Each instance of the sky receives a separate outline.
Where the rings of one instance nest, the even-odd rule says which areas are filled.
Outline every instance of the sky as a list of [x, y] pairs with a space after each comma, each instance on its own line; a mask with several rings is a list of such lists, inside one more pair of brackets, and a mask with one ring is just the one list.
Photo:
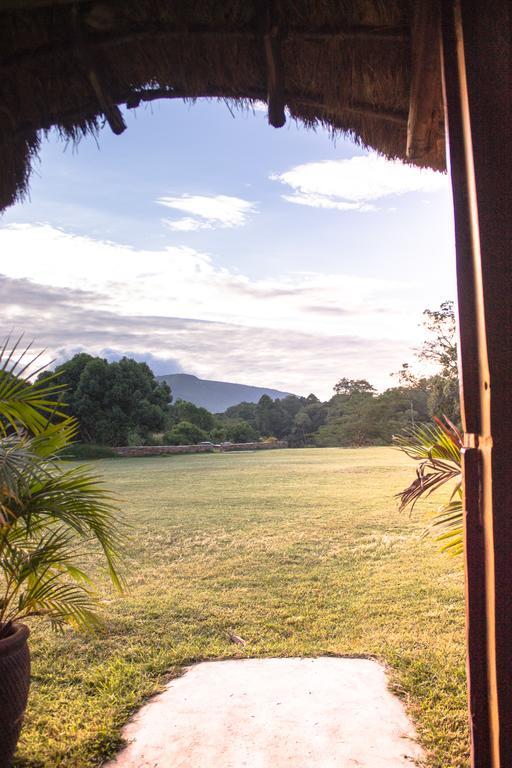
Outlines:
[[172, 102], [148, 105], [125, 113], [128, 130], [116, 137], [105, 126], [98, 138], [86, 137], [74, 148], [50, 133], [34, 168], [29, 199], [8, 209], [0, 220], [0, 290], [3, 327], [44, 349], [44, 360], [61, 362], [81, 350], [115, 359], [123, 354], [148, 362], [156, 374], [187, 372], [206, 378], [272, 387], [302, 395], [312, 392], [327, 399], [339, 377], [366, 378], [380, 390], [397, 384], [391, 374], [412, 357], [423, 336], [420, 325], [423, 310], [455, 296], [452, 208], [448, 176], [387, 160], [325, 130], [309, 131], [291, 121], [277, 131], [268, 125], [265, 105], [249, 111], [234, 111], [222, 102]]

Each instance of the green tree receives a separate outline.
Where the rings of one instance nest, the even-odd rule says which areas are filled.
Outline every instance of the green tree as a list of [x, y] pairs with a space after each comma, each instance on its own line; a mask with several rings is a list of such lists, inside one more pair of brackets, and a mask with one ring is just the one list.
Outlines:
[[299, 411], [304, 407], [305, 398], [294, 396], [296, 395], [289, 395], [274, 402], [278, 402], [281, 407], [290, 415], [292, 419], [296, 416]]
[[460, 395], [458, 379], [449, 378], [439, 375], [428, 378], [427, 399], [429, 416], [432, 418], [438, 414], [440, 414], [445, 417], [453, 423], [460, 425]]
[[308, 439], [313, 430], [313, 423], [311, 418], [304, 407], [295, 416], [293, 422], [292, 434], [288, 437], [290, 444], [294, 447], [302, 447], [307, 445]]
[[253, 428], [256, 424], [256, 418], [257, 404], [244, 401], [227, 409], [223, 415], [226, 419], [242, 420], [252, 424]]
[[226, 436], [229, 441], [236, 443], [241, 443], [254, 442], [258, 439], [259, 435], [252, 425], [245, 421], [240, 421], [227, 426]]
[[325, 423], [318, 430], [314, 437], [315, 443], [320, 446], [354, 446], [390, 444], [395, 433], [406, 427], [428, 419], [427, 402], [427, 395], [423, 390], [402, 387], [391, 388], [378, 395], [374, 395], [371, 391], [355, 391], [350, 394], [335, 395], [327, 405], [327, 412]]
[[347, 378], [341, 378], [333, 387], [335, 394], [340, 395], [365, 394], [373, 394], [377, 391], [367, 380], [361, 379], [356, 380]]
[[211, 441], [217, 444], [222, 442], [226, 440], [227, 438], [226, 428], [223, 423], [217, 422], [214, 427], [210, 432], [209, 436]]
[[166, 426], [171, 396], [170, 389], [166, 383], [157, 382], [152, 372], [146, 364], [127, 358], [111, 363], [104, 359], [81, 353], [56, 368], [56, 372], [68, 388], [68, 413], [78, 418], [80, 423], [80, 438], [83, 442], [107, 445], [126, 445], [137, 435], [143, 443], [152, 432], [162, 431]]
[[169, 431], [164, 436], [164, 443], [171, 445], [194, 445], [208, 440], [209, 438], [208, 434], [193, 423], [186, 421], [182, 421], [177, 424]]
[[432, 363], [438, 368], [442, 376], [447, 379], [457, 380], [458, 376], [457, 355], [456, 324], [454, 305], [454, 301], [443, 301], [438, 309], [434, 310], [426, 309], [423, 313], [424, 317], [423, 326], [427, 332], [427, 337], [418, 352], [419, 359]]
[[198, 427], [205, 432], [211, 431], [216, 426], [216, 420], [213, 414], [209, 412], [206, 408], [198, 406], [190, 402], [182, 400], [178, 400], [170, 407], [170, 417], [174, 423], [178, 423], [184, 421], [191, 423]]
[[280, 439], [284, 438], [290, 433], [293, 423], [293, 417], [278, 399], [274, 400], [267, 395], [263, 395], [258, 402], [256, 409], [256, 427], [263, 436], [272, 436]]
[[346, 386], [341, 379], [340, 393], [334, 395], [327, 405], [327, 411], [326, 422], [318, 431], [315, 437], [315, 444], [323, 447], [330, 446], [359, 446], [373, 443], [376, 438], [375, 431], [377, 427], [372, 423], [370, 414], [374, 397], [373, 386], [351, 389], [350, 382]]
[[311, 432], [314, 433], [325, 423], [327, 416], [327, 405], [321, 402], [313, 395], [309, 395], [306, 399], [306, 403], [303, 407], [301, 412], [304, 412], [309, 418], [311, 422]]
[[[86, 353], [78, 353], [70, 359], [56, 368], [59, 377], [59, 381], [65, 389], [67, 405], [70, 411], [74, 412], [74, 397], [80, 381], [81, 376], [88, 363], [98, 358]], [[43, 372], [40, 378], [53, 377], [52, 373]]]
[[398, 374], [401, 385], [424, 390], [428, 397], [428, 407], [430, 419], [444, 414], [452, 423], [460, 424], [459, 384], [458, 379], [456, 325], [454, 306], [453, 301], [444, 301], [437, 310], [426, 309], [423, 314], [424, 318], [423, 323], [427, 336], [421, 347], [416, 352], [417, 361], [426, 363], [437, 371], [431, 376], [418, 376], [409, 363], [404, 363]]

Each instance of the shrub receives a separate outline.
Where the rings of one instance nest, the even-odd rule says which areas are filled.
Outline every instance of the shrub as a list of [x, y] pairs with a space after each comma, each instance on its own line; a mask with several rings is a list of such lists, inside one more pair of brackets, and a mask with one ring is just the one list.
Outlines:
[[46, 616], [54, 627], [70, 624], [79, 628], [90, 628], [98, 624], [96, 612], [98, 600], [90, 578], [82, 569], [87, 563], [91, 544], [103, 552], [110, 577], [116, 586], [121, 586], [117, 572], [118, 554], [123, 538], [116, 508], [100, 479], [83, 466], [65, 468], [60, 458], [62, 451], [69, 448], [78, 430], [77, 420], [62, 413], [60, 397], [62, 388], [54, 376], [32, 384], [26, 350], [16, 354], [17, 343], [8, 354], [9, 338], [0, 352], [0, 637], [8, 637], [14, 624], [32, 616]]
[[208, 435], [206, 432], [190, 422], [185, 421], [181, 421], [174, 427], [164, 435], [164, 443], [170, 445], [188, 445], [197, 444], [208, 439]]
[[80, 443], [76, 443], [68, 446], [60, 452], [60, 456], [62, 459], [69, 460], [85, 460], [109, 458], [117, 458], [117, 454], [109, 447], [100, 445]]

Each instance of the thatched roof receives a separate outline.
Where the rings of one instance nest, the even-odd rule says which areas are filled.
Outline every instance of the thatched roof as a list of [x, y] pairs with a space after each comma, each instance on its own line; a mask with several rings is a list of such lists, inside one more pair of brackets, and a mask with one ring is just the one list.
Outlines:
[[126, 128], [119, 106], [133, 107], [156, 98], [220, 98], [246, 107], [256, 100], [269, 101], [269, 122], [278, 128], [285, 120], [285, 111], [309, 127], [321, 125], [350, 136], [381, 153], [438, 169], [444, 169], [444, 136], [435, 3], [428, 0], [102, 0], [0, 0], [0, 209], [22, 198], [27, 193], [31, 162], [38, 151], [42, 135], [54, 126], [64, 138], [74, 140], [107, 124], [117, 134]]

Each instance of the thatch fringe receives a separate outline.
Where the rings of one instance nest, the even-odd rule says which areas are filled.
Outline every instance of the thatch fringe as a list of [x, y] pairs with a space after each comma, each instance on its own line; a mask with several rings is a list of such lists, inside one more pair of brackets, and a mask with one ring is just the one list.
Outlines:
[[[257, 100], [269, 100], [269, 118], [276, 126], [283, 123], [285, 105], [292, 117], [310, 127], [325, 126], [335, 133], [342, 132], [390, 157], [406, 158], [408, 117], [410, 113], [411, 73], [410, 33], [412, 0], [223, 0], [113, 0], [109, 2], [54, 0], [23, 0], [15, 9], [0, 13], [0, 163], [0, 207], [4, 207], [26, 195], [32, 159], [37, 155], [42, 133], [54, 126], [64, 138], [76, 141], [84, 134], [98, 131], [106, 120], [115, 133], [125, 129], [120, 106], [131, 108], [156, 98], [220, 98], [242, 108]], [[422, 156], [413, 158], [419, 164], [444, 169], [442, 96], [436, 83], [432, 96], [433, 127]]]

